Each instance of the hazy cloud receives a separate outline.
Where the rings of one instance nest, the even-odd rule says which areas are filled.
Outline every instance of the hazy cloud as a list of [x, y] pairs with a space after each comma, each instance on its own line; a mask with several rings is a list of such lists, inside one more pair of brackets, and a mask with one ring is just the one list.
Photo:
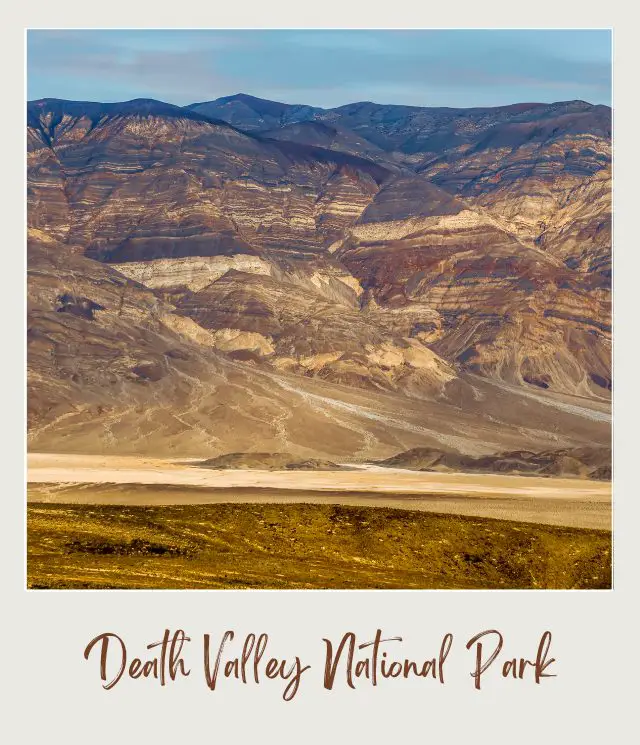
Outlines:
[[477, 30], [303, 31], [31, 31], [28, 35], [28, 89], [30, 98], [51, 97], [99, 100], [123, 100], [136, 97], [153, 97], [183, 105], [241, 91], [297, 103], [334, 107], [357, 99], [421, 105], [471, 106], [580, 98], [596, 103], [610, 103], [611, 44], [609, 31], [487, 31]]

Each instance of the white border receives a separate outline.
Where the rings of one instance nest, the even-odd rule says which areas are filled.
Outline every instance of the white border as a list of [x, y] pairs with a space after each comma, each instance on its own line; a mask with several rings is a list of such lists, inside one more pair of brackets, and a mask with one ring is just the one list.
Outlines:
[[[638, 100], [634, 84], [635, 18], [615, 3], [541, 1], [517, 7], [508, 2], [458, 3], [448, 9], [397, 0], [387, 11], [371, 4], [243, 4], [241, 8], [181, 3], [179, 11], [157, 3], [111, 1], [106, 8], [68, 1], [63, 5], [34, 0], [5, 25], [1, 49], [4, 65], [2, 206], [9, 231], [3, 231], [4, 258], [9, 272], [5, 289], [5, 355], [2, 373], [5, 418], [2, 441], [8, 478], [3, 496], [7, 509], [3, 567], [7, 570], [4, 641], [8, 648], [2, 684], [8, 690], [11, 741], [86, 742], [176, 742], [194, 736], [238, 742], [386, 742], [437, 737], [455, 743], [472, 739], [481, 743], [541, 742], [626, 742], [632, 729], [631, 704], [637, 657], [633, 609], [635, 530], [638, 506], [634, 485], [638, 366], [635, 296], [640, 275], [632, 222], [637, 150]], [[18, 64], [24, 45], [24, 28], [154, 27], [283, 28], [358, 28], [365, 19], [367, 28], [455, 28], [463, 19], [466, 27], [528, 27], [532, 17], [553, 21], [547, 27], [615, 28], [615, 273], [614, 523], [616, 584], [612, 592], [478, 591], [345, 591], [204, 591], [25, 592], [21, 559], [24, 555], [24, 449], [24, 325], [13, 321], [24, 297], [24, 92]], [[85, 644], [96, 634], [109, 629], [121, 633], [137, 652], [166, 628], [184, 628], [194, 637], [233, 628], [239, 633], [267, 631], [280, 654], [303, 654], [316, 670], [294, 702], [282, 703], [275, 687], [229, 687], [210, 694], [195, 673], [182, 684], [160, 689], [149, 683], [123, 684], [107, 694], [100, 688], [95, 669], [81, 657]], [[536, 685], [496, 682], [477, 693], [467, 680], [468, 658], [462, 653], [452, 660], [452, 680], [442, 689], [419, 683], [326, 692], [321, 688], [322, 637], [352, 630], [369, 639], [377, 627], [405, 638], [404, 652], [418, 656], [431, 650], [446, 631], [454, 632], [456, 648], [482, 628], [501, 628], [515, 653], [526, 654], [547, 627], [553, 631], [559, 677]]]

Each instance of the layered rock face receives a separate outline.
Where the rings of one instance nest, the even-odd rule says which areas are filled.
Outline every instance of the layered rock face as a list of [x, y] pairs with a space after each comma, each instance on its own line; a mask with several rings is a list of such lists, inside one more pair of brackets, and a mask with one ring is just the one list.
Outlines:
[[[366, 391], [235, 361], [210, 342], [213, 335], [143, 286], [124, 277], [118, 270], [86, 257], [34, 228], [28, 231], [28, 389], [29, 447], [40, 451], [104, 453], [112, 452], [196, 456], [257, 450], [290, 453], [301, 459], [319, 456], [333, 459], [382, 457], [416, 446], [444, 447], [475, 454], [530, 444], [542, 448], [606, 439], [608, 422], [592, 410], [566, 411], [551, 404], [532, 407], [518, 395], [508, 391], [493, 393], [481, 380], [475, 387], [475, 397], [463, 411], [447, 402], [411, 399], [404, 395]], [[553, 431], [561, 421], [561, 435]]]
[[566, 266], [584, 274], [593, 288], [600, 288], [605, 295], [610, 290], [612, 266], [611, 255], [612, 244], [611, 207], [611, 169], [608, 167], [597, 172], [574, 187], [567, 196], [562, 206], [551, 218], [535, 241], [543, 250], [560, 258]]
[[[610, 277], [611, 249], [610, 224], [611, 202], [610, 172], [611, 156], [611, 110], [605, 106], [594, 106], [581, 100], [548, 104], [527, 103], [501, 107], [466, 109], [432, 108], [356, 103], [328, 110], [293, 107], [280, 120], [261, 117], [260, 99], [242, 99], [242, 116], [238, 108], [233, 122], [260, 132], [310, 143], [322, 139], [322, 145], [371, 158], [391, 168], [392, 163], [425, 175], [429, 181], [484, 208], [523, 242], [543, 245], [569, 261], [571, 268], [579, 267], [595, 274], [592, 281], [605, 287]], [[237, 97], [230, 97], [221, 105], [214, 101], [193, 108], [226, 119], [228, 108]], [[566, 234], [555, 245], [550, 239], [559, 230]], [[569, 233], [576, 231], [575, 244]]]
[[307, 458], [314, 453], [348, 456], [358, 453], [384, 452], [403, 443], [416, 443], [429, 433], [419, 427], [420, 417], [408, 405], [401, 415], [402, 403], [369, 400], [326, 385], [321, 389], [285, 375], [276, 376], [232, 360], [211, 341], [213, 335], [188, 318], [174, 314], [175, 309], [139, 283], [131, 281], [107, 265], [85, 257], [33, 228], [29, 235], [28, 332], [29, 442], [36, 449], [78, 452], [133, 452], [196, 455], [207, 452], [248, 451], [259, 441], [270, 452], [288, 451]]
[[[73, 216], [62, 227], [38, 207], [47, 200], [33, 195], [30, 207], [35, 222], [90, 257], [119, 266], [123, 274], [175, 301], [180, 309], [208, 329], [221, 332], [213, 337], [224, 352], [269, 358], [278, 369], [289, 369], [364, 386], [395, 387], [397, 381], [415, 387], [416, 377], [437, 388], [454, 375], [430, 350], [415, 350], [416, 342], [391, 338], [359, 315], [361, 289], [356, 279], [325, 251], [360, 215], [391, 172], [369, 161], [294, 143], [257, 140], [219, 123], [204, 121], [199, 114], [148, 104], [140, 115], [109, 107], [83, 112], [78, 106], [55, 102], [53, 113], [34, 105], [32, 164], [46, 164], [45, 151], [52, 151], [64, 172], [67, 211]], [[385, 343], [400, 352], [383, 355], [390, 364], [381, 367], [378, 361]]]
[[360, 214], [389, 172], [370, 161], [343, 154], [287, 143], [258, 140], [223, 123], [213, 122], [193, 112], [162, 104], [141, 104], [141, 111], [109, 105], [84, 113], [80, 104], [39, 102], [30, 106], [30, 217], [33, 227], [54, 231], [71, 245], [79, 245], [87, 256], [109, 262], [254, 253], [267, 247], [317, 251]]
[[[515, 447], [595, 444], [607, 439], [606, 409], [611, 387], [610, 282], [611, 275], [610, 110], [578, 102], [468, 110], [436, 110], [356, 104], [329, 111], [238, 96], [183, 108], [148, 100], [106, 104], [44, 100], [28, 105], [28, 193], [32, 246], [30, 256], [30, 403], [34, 441], [44, 443], [61, 430], [75, 448], [87, 426], [95, 433], [95, 448], [119, 442], [127, 428], [187, 453], [206, 442], [216, 451], [245, 450], [253, 419], [271, 451], [335, 457], [340, 452], [385, 454], [431, 441], [474, 454]], [[334, 438], [334, 450], [319, 443], [326, 434]], [[479, 450], [466, 430], [485, 438]], [[517, 414], [538, 423], [523, 428]], [[495, 413], [509, 400], [509, 415]], [[568, 417], [559, 430], [553, 417]]]
[[610, 312], [608, 295], [592, 291], [582, 274], [571, 270], [552, 254], [525, 244], [486, 214], [466, 207], [461, 201], [431, 202], [431, 216], [392, 220], [398, 200], [394, 182], [382, 189], [334, 254], [358, 279], [380, 309], [402, 309], [411, 323], [406, 333], [412, 337], [423, 332], [428, 317], [429, 344], [436, 353], [464, 369], [508, 382], [564, 391], [582, 395], [605, 395], [610, 386]]
[[417, 339], [408, 338], [388, 328], [374, 314], [361, 312], [356, 294], [351, 287], [340, 281], [340, 275], [317, 272], [312, 275], [287, 274], [274, 277], [230, 271], [221, 279], [198, 292], [186, 294], [177, 301], [177, 312], [186, 314], [204, 328], [215, 331], [215, 347], [226, 349], [234, 359], [270, 364], [277, 369], [357, 387], [412, 391], [419, 395], [433, 394], [441, 391], [446, 383], [457, 376], [455, 369]]

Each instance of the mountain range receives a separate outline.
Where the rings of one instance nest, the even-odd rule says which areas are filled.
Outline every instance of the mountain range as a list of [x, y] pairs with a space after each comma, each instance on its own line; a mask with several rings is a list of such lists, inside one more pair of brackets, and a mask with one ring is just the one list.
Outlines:
[[74, 452], [140, 452], [212, 457], [232, 451], [288, 452], [300, 457], [384, 458], [404, 449], [432, 447], [476, 457], [498, 452], [608, 445], [610, 437], [611, 355], [611, 109], [578, 101], [468, 109], [428, 108], [357, 103], [332, 109], [278, 103], [240, 94], [182, 107], [147, 99], [111, 104], [43, 99], [27, 105], [29, 447]]

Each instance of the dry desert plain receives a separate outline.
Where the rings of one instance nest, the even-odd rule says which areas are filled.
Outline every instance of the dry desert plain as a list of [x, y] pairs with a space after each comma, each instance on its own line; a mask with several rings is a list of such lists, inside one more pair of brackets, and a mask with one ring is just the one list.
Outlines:
[[234, 587], [285, 588], [610, 587], [611, 485], [609, 481], [513, 475], [421, 472], [363, 464], [346, 464], [343, 471], [210, 470], [200, 467], [196, 459], [157, 459], [145, 457], [30, 453], [28, 461], [29, 587], [130, 587], [201, 588]]

